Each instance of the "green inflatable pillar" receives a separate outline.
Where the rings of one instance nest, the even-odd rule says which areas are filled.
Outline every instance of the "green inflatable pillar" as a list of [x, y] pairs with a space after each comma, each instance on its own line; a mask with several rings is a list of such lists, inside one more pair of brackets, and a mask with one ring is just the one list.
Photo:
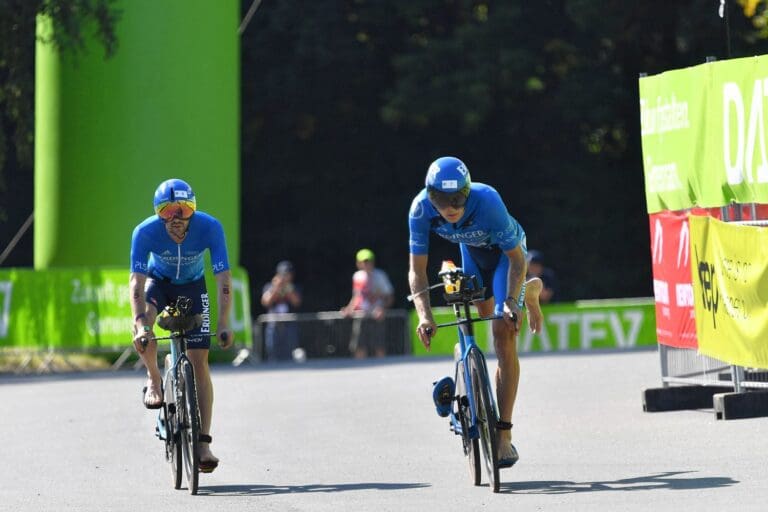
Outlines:
[[[188, 180], [197, 194], [198, 208], [217, 217], [225, 225], [231, 266], [239, 265], [240, 166], [239, 161], [239, 2], [234, 0], [121, 0], [115, 4], [122, 14], [117, 26], [118, 48], [116, 56], [105, 60], [103, 47], [93, 39], [86, 44], [86, 53], [60, 55], [51, 45], [36, 43], [35, 194], [34, 263], [36, 269], [78, 266], [129, 266], [130, 235], [134, 226], [152, 213], [152, 195], [161, 181], [174, 177]], [[38, 31], [51, 29], [46, 19], [38, 21]]]

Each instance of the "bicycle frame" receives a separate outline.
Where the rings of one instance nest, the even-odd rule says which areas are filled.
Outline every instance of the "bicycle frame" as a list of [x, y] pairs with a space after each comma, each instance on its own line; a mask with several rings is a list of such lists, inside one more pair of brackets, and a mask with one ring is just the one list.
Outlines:
[[[491, 490], [495, 493], [499, 491], [499, 470], [496, 433], [498, 421], [498, 410], [484, 354], [475, 341], [473, 322], [493, 320], [501, 317], [472, 318], [470, 308], [473, 301], [484, 300], [485, 289], [479, 287], [476, 276], [467, 276], [451, 262], [445, 262], [439, 275], [443, 280], [445, 291], [444, 296], [447, 303], [453, 306], [456, 321], [438, 325], [437, 327], [458, 326], [459, 336], [458, 348], [454, 350], [455, 363], [454, 392], [449, 413], [451, 429], [455, 434], [461, 436], [464, 454], [468, 457], [474, 484], [481, 485], [481, 470], [480, 448], [482, 448], [483, 460], [490, 484]], [[436, 405], [439, 399], [435, 398]]]
[[[477, 415], [477, 402], [469, 366], [467, 362], [471, 351], [479, 352], [484, 365], [485, 361], [484, 353], [476, 343], [472, 323], [478, 321], [484, 321], [489, 319], [477, 318], [473, 319], [470, 315], [470, 301], [465, 301], [453, 304], [454, 312], [458, 320], [441, 326], [458, 325], [460, 356], [455, 363], [455, 381], [458, 385], [460, 372], [462, 378], [463, 390], [466, 394], [470, 416], [466, 435], [470, 440], [479, 438]], [[453, 430], [457, 435], [465, 435], [460, 415], [460, 403], [458, 407], [451, 412], [450, 419]], [[494, 399], [494, 408], [497, 406]]]
[[166, 461], [171, 463], [174, 484], [174, 488], [179, 489], [181, 485], [182, 469], [186, 470], [188, 486], [191, 494], [197, 494], [199, 482], [198, 444], [200, 436], [200, 414], [193, 365], [187, 354], [188, 333], [201, 325], [202, 319], [200, 315], [187, 316], [192, 301], [186, 297], [178, 297], [173, 305], [163, 309], [167, 316], [158, 317], [158, 326], [171, 331], [171, 336], [155, 337], [154, 340], [170, 340], [170, 354], [166, 356], [165, 371], [163, 375], [164, 388], [164, 404], [158, 412], [156, 423], [156, 436], [165, 443]]
[[[169, 392], [174, 392], [174, 405], [179, 397], [179, 390], [176, 384], [179, 381], [178, 370], [182, 361], [189, 361], [186, 352], [186, 333], [180, 332], [167, 337], [155, 338], [157, 340], [167, 339], [171, 340], [170, 347], [171, 365], [163, 376], [164, 383], [169, 373], [174, 384], [172, 391], [164, 390], [166, 397]], [[163, 440], [167, 439], [167, 430], [163, 421], [163, 412], [161, 409], [156, 419], [158, 432]], [[174, 435], [180, 434], [175, 431]]]

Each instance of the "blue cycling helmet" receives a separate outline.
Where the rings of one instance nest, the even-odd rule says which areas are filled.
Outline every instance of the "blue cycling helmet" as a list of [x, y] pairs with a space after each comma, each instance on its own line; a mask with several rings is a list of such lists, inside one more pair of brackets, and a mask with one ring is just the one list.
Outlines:
[[165, 220], [170, 220], [176, 217], [183, 219], [189, 219], [196, 210], [196, 202], [195, 195], [190, 185], [181, 179], [169, 179], [160, 184], [155, 192], [153, 204], [155, 213]]
[[425, 181], [426, 188], [430, 200], [437, 208], [444, 208], [448, 207], [459, 208], [464, 207], [470, 192], [471, 178], [467, 166], [458, 158], [447, 156], [436, 159], [430, 166]]

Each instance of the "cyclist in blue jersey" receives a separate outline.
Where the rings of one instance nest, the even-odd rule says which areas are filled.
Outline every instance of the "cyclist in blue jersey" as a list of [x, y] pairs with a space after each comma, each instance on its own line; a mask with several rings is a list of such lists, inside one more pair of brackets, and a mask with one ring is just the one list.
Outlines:
[[[218, 465], [218, 459], [210, 452], [213, 391], [208, 362], [211, 335], [215, 334], [222, 348], [228, 348], [233, 343], [233, 334], [228, 325], [231, 306], [231, 278], [223, 228], [217, 219], [201, 211], [197, 211], [195, 194], [187, 183], [179, 179], [170, 179], [160, 184], [154, 195], [154, 214], [141, 222], [133, 231], [131, 248], [130, 298], [134, 322], [134, 345], [146, 367], [148, 376], [144, 397], [144, 406], [153, 409], [161, 407], [163, 402], [162, 379], [157, 360], [157, 342], [153, 340], [144, 346], [141, 339], [154, 338], [153, 327], [158, 313], [179, 296], [191, 297], [193, 303], [190, 314], [201, 314], [204, 323], [189, 334], [187, 354], [194, 368], [201, 419], [200, 470], [209, 473]], [[210, 303], [204, 279], [204, 253], [207, 249], [210, 253], [210, 258], [217, 285], [218, 329], [212, 333], [210, 322]]]
[[460, 245], [463, 271], [468, 275], [476, 275], [481, 286], [486, 287], [485, 300], [474, 302], [481, 317], [500, 316], [491, 323], [498, 366], [495, 377], [500, 419], [497, 429], [500, 467], [510, 467], [520, 458], [511, 440], [512, 416], [519, 380], [519, 362], [517, 352], [517, 337], [521, 324], [521, 309], [527, 307], [529, 328], [535, 332], [540, 329], [543, 319], [538, 299], [542, 284], [540, 279], [534, 278], [526, 283], [526, 235], [519, 223], [510, 215], [498, 192], [489, 185], [471, 182], [469, 170], [462, 161], [454, 157], [441, 157], [430, 165], [425, 182], [425, 187], [414, 199], [409, 212], [410, 248], [409, 282], [419, 320], [417, 335], [428, 350], [437, 328], [431, 311], [429, 296], [425, 291], [428, 287], [427, 267], [430, 232]]

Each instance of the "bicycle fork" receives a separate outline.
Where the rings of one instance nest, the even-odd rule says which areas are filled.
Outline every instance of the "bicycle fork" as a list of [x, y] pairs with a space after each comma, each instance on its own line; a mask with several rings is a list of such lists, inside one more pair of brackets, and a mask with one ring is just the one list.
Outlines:
[[477, 427], [476, 406], [474, 394], [471, 390], [466, 389], [466, 383], [471, 382], [467, 365], [465, 364], [466, 358], [464, 356], [456, 362], [455, 382], [458, 384], [455, 398], [456, 404], [456, 408], [450, 413], [451, 429], [455, 434], [470, 439], [475, 439], [479, 437], [479, 432]]
[[177, 373], [178, 363], [172, 363], [173, 359], [173, 353], [165, 355], [165, 371], [163, 379], [164, 405], [157, 414], [155, 432], [157, 437], [161, 440], [168, 441], [168, 437], [169, 429], [172, 433], [175, 441], [179, 434], [178, 429], [173, 429], [173, 424], [167, 426], [166, 422], [172, 422], [176, 416], [176, 404], [175, 387], [172, 383], [177, 380]]

